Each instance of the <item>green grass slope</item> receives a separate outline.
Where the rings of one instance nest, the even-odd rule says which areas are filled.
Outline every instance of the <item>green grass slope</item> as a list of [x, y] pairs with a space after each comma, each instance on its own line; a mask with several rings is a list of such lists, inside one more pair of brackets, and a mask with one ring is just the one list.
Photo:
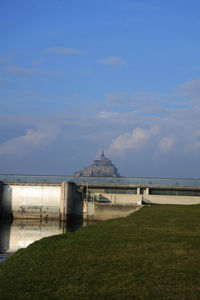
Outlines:
[[157, 205], [149, 207], [145, 207], [128, 217], [96, 223], [83, 228], [76, 232], [44, 238], [25, 249], [19, 250], [6, 261], [0, 265], [0, 299], [166, 299], [200, 299], [200, 206], [180, 206]]

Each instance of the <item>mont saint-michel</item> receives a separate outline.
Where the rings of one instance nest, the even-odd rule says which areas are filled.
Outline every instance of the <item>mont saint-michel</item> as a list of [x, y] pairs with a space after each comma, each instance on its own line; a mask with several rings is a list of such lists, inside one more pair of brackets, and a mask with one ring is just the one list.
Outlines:
[[83, 169], [78, 172], [75, 172], [74, 176], [87, 176], [104, 177], [102, 176], [109, 177], [120, 177], [120, 174], [119, 174], [117, 169], [110, 159], [106, 157], [103, 150], [100, 157], [100, 160], [94, 160], [94, 162], [89, 166], [83, 167]]

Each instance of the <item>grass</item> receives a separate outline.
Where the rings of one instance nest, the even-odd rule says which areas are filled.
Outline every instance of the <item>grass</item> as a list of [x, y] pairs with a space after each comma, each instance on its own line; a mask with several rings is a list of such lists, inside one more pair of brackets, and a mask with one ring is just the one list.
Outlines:
[[6, 261], [0, 265], [0, 299], [164, 299], [200, 299], [200, 206], [155, 205], [150, 207], [145, 207], [128, 217], [101, 222], [85, 227], [74, 233], [69, 233], [45, 238], [32, 244], [28, 248], [19, 250]]

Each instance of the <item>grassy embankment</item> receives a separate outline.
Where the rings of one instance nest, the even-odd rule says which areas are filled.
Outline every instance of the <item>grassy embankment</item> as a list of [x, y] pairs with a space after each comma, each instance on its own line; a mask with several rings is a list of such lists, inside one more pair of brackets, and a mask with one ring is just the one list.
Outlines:
[[87, 226], [74, 233], [55, 236], [43, 239], [16, 253], [5, 262], [0, 265], [0, 299], [107, 299], [200, 299], [200, 206], [156, 206], [146, 207], [126, 218], [106, 221]]

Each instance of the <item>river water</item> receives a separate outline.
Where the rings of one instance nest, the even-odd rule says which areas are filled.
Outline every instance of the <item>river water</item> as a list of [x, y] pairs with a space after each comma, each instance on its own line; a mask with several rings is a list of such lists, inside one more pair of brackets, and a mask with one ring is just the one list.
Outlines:
[[18, 219], [11, 221], [7, 220], [1, 221], [0, 226], [0, 263], [9, 257], [13, 253], [19, 249], [26, 247], [35, 241], [41, 239], [41, 238], [64, 233], [69, 232], [73, 232], [83, 226], [88, 225], [79, 221], [77, 221], [62, 223], [58, 220], [52, 221], [29, 220], [22, 220]]

